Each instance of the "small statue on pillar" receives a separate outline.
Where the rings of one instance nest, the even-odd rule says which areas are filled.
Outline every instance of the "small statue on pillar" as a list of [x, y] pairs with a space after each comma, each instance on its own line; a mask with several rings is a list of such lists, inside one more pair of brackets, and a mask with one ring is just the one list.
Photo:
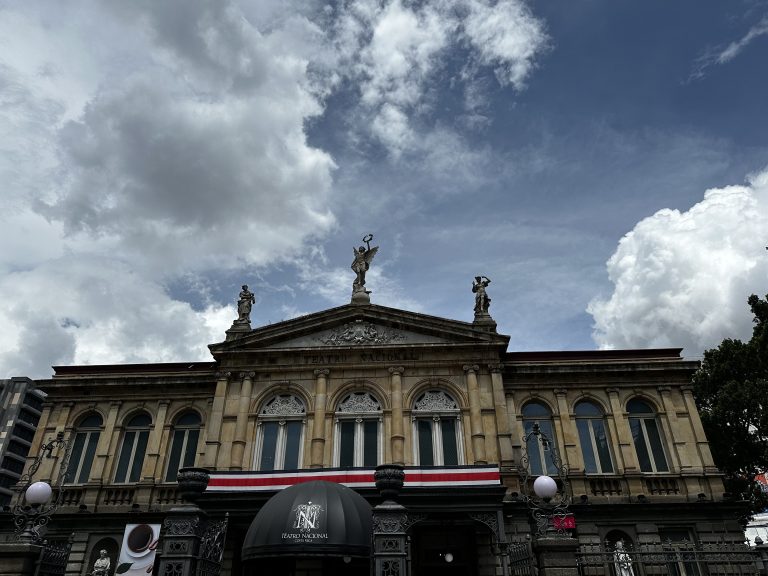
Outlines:
[[252, 309], [252, 305], [255, 304], [255, 295], [248, 289], [248, 285], [243, 285], [239, 297], [237, 306], [238, 312], [238, 319], [233, 323], [238, 324], [250, 324], [250, 314]]
[[109, 572], [111, 567], [111, 562], [106, 550], [102, 549], [100, 552], [100, 556], [94, 563], [93, 570], [90, 574], [93, 576], [109, 576]]
[[474, 324], [483, 329], [495, 331], [496, 327], [495, 321], [491, 317], [489, 313], [489, 308], [491, 300], [487, 293], [486, 289], [492, 280], [485, 276], [476, 276], [472, 285], [472, 291], [475, 295], [474, 318]]
[[356, 277], [353, 283], [352, 299], [352, 303], [370, 303], [369, 291], [365, 289], [365, 276], [371, 262], [378, 250], [378, 246], [370, 248], [370, 242], [373, 238], [373, 234], [368, 234], [363, 239], [366, 245], [358, 248], [353, 247], [354, 259], [351, 265], [351, 269], [356, 273]]
[[487, 294], [486, 289], [490, 283], [490, 279], [485, 276], [476, 276], [473, 281], [472, 292], [475, 293], [475, 305], [474, 309], [475, 315], [488, 315], [488, 312], [491, 300]]

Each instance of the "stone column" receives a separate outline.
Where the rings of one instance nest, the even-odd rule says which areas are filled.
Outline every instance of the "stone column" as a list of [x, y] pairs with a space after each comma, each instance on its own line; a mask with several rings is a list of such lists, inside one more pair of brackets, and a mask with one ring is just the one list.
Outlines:
[[235, 429], [235, 436], [232, 444], [232, 448], [230, 466], [230, 470], [242, 470], [246, 440], [247, 424], [251, 398], [252, 386], [252, 379], [256, 374], [253, 372], [243, 373], [243, 376]]
[[407, 562], [406, 539], [407, 515], [406, 508], [395, 501], [404, 482], [404, 471], [402, 466], [391, 464], [385, 464], [377, 467], [375, 474], [376, 486], [385, 501], [373, 508], [373, 542], [374, 576], [407, 576]]
[[[683, 472], [691, 472], [691, 467], [690, 457], [685, 447], [686, 441], [681, 437], [683, 432], [680, 427], [677, 416], [677, 411], [670, 395], [671, 390], [670, 386], [659, 386], [657, 389], [660, 393], [665, 414], [668, 425], [662, 434], [672, 443], [673, 449], [669, 451], [670, 461], [670, 472], [674, 471]], [[660, 420], [659, 424], [663, 424]]]
[[393, 464], [404, 465], [404, 442], [405, 438], [404, 433], [403, 410], [402, 385], [402, 381], [401, 377], [404, 371], [404, 367], [390, 367], [391, 411], [391, 448], [392, 452], [391, 457]]
[[463, 368], [466, 373], [467, 386], [469, 398], [471, 437], [474, 456], [474, 464], [487, 464], [485, 448], [485, 436], [483, 428], [480, 394], [477, 377], [478, 365], [465, 365]]
[[210, 416], [207, 424], [207, 428], [205, 446], [205, 455], [203, 460], [205, 467], [212, 469], [216, 469], [219, 449], [221, 442], [220, 434], [223, 420], [224, 406], [228, 384], [228, 380], [231, 374], [230, 372], [219, 372], [217, 375], [218, 378]]
[[0, 542], [0, 576], [33, 576], [36, 572], [37, 562], [40, 557], [43, 547], [39, 545], [27, 543], [13, 542]]
[[[617, 388], [607, 388], [613, 419], [617, 434], [615, 441], [619, 444], [619, 454], [621, 458], [623, 467], [625, 472], [639, 472], [639, 465], [636, 456], [633, 443], [632, 436], [628, 421], [624, 414], [624, 410], [620, 402], [619, 396]], [[620, 469], [616, 473], [623, 473]]]
[[149, 436], [146, 456], [143, 463], [140, 478], [145, 481], [152, 481], [156, 478], [162, 478], [162, 470], [157, 469], [159, 464], [160, 456], [159, 450], [162, 436], [164, 431], [167, 411], [170, 401], [161, 399], [158, 403], [158, 410], [154, 426]]
[[314, 374], [316, 378], [315, 383], [315, 403], [313, 426], [313, 433], [311, 443], [311, 457], [310, 468], [322, 468], [324, 464], [325, 440], [326, 435], [325, 429], [327, 394], [327, 379], [329, 375], [329, 369], [315, 369]]
[[[96, 454], [90, 473], [89, 481], [96, 482], [108, 482], [107, 474], [108, 470], [107, 463], [111, 455], [110, 446], [116, 425], [118, 413], [123, 401], [113, 400], [110, 405], [106, 420], [97, 445]], [[92, 502], [86, 502], [87, 505], [95, 504], [95, 500]]]
[[681, 388], [686, 409], [689, 415], [695, 440], [703, 469], [706, 472], [716, 472], [717, 468], [713, 460], [709, 444], [707, 440], [693, 394], [693, 386], [687, 385]]
[[563, 464], [579, 463], [582, 470], [584, 466], [578, 445], [578, 440], [575, 422], [570, 416], [567, 398], [567, 390], [559, 388], [554, 390], [558, 407], [560, 425], [559, 427], [562, 432], [562, 441], [563, 441], [561, 453], [563, 457]]
[[489, 364], [489, 368], [491, 375], [492, 387], [499, 448], [499, 457], [501, 466], [511, 466], [513, 463], [512, 435], [503, 384], [503, 364]]
[[577, 538], [540, 538], [534, 541], [534, 549], [538, 560], [539, 576], [578, 576], [577, 553], [579, 544]]

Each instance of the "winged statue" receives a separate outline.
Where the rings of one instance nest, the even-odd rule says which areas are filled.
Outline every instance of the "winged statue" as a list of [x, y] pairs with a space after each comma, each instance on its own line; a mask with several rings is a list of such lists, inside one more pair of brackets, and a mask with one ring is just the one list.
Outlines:
[[365, 291], [365, 276], [370, 264], [378, 250], [378, 246], [370, 248], [370, 242], [373, 238], [373, 234], [368, 234], [362, 240], [367, 244], [358, 248], [353, 247], [354, 259], [351, 265], [351, 269], [356, 273], [356, 277], [353, 283], [353, 292]]

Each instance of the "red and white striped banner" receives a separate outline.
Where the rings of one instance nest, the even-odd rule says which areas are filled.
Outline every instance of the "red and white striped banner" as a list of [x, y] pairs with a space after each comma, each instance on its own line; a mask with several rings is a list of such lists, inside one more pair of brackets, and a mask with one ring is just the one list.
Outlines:
[[[300, 470], [288, 472], [216, 472], [211, 474], [207, 492], [261, 491], [276, 491], [298, 483], [320, 480], [335, 482], [351, 487], [360, 488], [375, 487], [374, 468], [360, 469], [322, 469]], [[405, 467], [405, 488], [464, 486], [497, 486], [501, 484], [499, 466], [463, 466], [461, 467], [441, 467], [429, 468]]]

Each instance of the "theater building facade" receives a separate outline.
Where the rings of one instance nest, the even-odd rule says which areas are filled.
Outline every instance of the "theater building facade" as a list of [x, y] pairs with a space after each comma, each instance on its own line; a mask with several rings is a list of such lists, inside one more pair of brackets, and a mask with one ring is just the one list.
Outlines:
[[[73, 441], [62, 505], [48, 525], [49, 538], [73, 536], [67, 574], [88, 575], [103, 549], [117, 565], [127, 525], [150, 526], [143, 552], [156, 546], [163, 555], [164, 521], [182, 502], [177, 483], [178, 469], [193, 466], [209, 470], [209, 485], [197, 502], [210, 521], [228, 520], [220, 574], [367, 574], [372, 552], [364, 546], [371, 538], [350, 514], [366, 515], [365, 505], [376, 507], [384, 500], [374, 484], [375, 466], [392, 463], [404, 466], [405, 480], [396, 500], [406, 510], [404, 563], [409, 574], [463, 574], [479, 576], [519, 572], [514, 566], [545, 566], [526, 498], [529, 480], [545, 473], [557, 478], [552, 453], [560, 455], [571, 498], [567, 534], [579, 549], [620, 540], [637, 547], [682, 539], [698, 543], [742, 538], [737, 519], [737, 505], [724, 494], [721, 476], [714, 464], [688, 382], [698, 364], [681, 358], [679, 349], [546, 352], [513, 351], [482, 304], [473, 322], [455, 321], [354, 300], [350, 304], [271, 325], [251, 328], [249, 307], [220, 343], [210, 345], [211, 362], [54, 367], [53, 377], [35, 382], [46, 395], [34, 446], [62, 432]], [[279, 505], [276, 497], [303, 484], [325, 486], [324, 481], [339, 485], [322, 507], [301, 493]], [[311, 547], [335, 539], [333, 534], [311, 536], [320, 513], [345, 533], [338, 547]], [[54, 456], [42, 464], [38, 477], [54, 480], [62, 458]], [[523, 438], [536, 426], [552, 440], [549, 446]], [[301, 553], [281, 551], [279, 539], [302, 542]], [[138, 553], [132, 569], [144, 566]]]

